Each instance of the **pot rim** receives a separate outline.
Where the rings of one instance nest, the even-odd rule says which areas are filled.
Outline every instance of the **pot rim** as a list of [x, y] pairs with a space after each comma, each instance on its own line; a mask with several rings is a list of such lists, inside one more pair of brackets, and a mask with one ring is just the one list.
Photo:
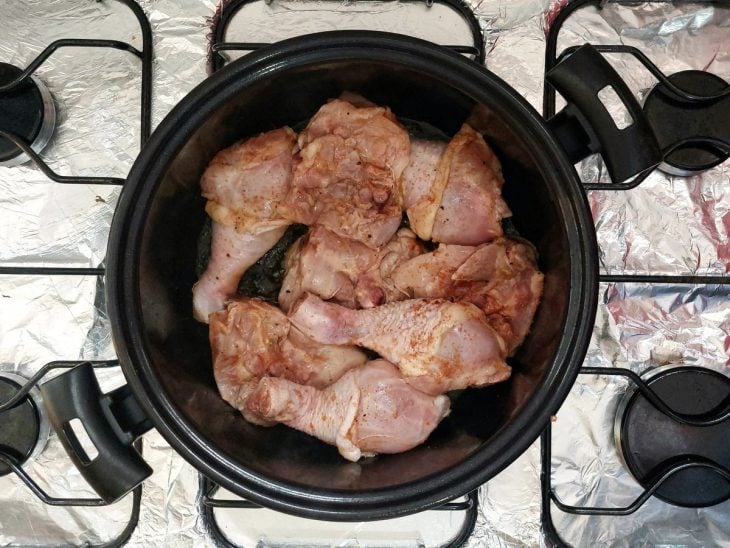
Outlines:
[[[305, 517], [338, 521], [385, 519], [429, 509], [473, 490], [510, 464], [534, 442], [567, 395], [577, 375], [587, 349], [595, 319], [597, 300], [597, 249], [595, 231], [585, 195], [575, 171], [540, 116], [515, 90], [487, 69], [446, 48], [409, 36], [373, 31], [333, 31], [302, 36], [273, 44], [226, 65], [191, 91], [171, 111], [158, 126], [136, 160], [121, 193], [110, 230], [106, 293], [114, 343], [125, 375], [138, 400], [158, 430], [176, 451], [205, 475], [239, 496], [273, 509]], [[487, 442], [458, 464], [431, 476], [397, 486], [365, 491], [321, 489], [273, 479], [241, 465], [207, 442], [202, 434], [177, 410], [153, 370], [141, 327], [141, 308], [138, 279], [141, 236], [149, 208], [161, 180], [171, 162], [193, 132], [222, 104], [248, 85], [291, 69], [314, 64], [352, 61], [395, 63], [423, 72], [481, 103], [489, 105], [536, 154], [533, 160], [562, 196], [556, 202], [565, 220], [574, 222], [573, 230], [566, 230], [571, 257], [571, 285], [563, 334], [554, 359], [542, 382], [510, 421]]]

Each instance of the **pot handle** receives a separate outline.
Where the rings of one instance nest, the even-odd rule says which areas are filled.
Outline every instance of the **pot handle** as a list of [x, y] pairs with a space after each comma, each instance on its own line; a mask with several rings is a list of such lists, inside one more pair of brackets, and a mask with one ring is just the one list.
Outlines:
[[[106, 394], [102, 393], [92, 367], [89, 363], [84, 363], [46, 382], [40, 387], [50, 422], [72, 461], [84, 478], [103, 500], [110, 504], [120, 499], [152, 474], [152, 470], [132, 445], [137, 438], [152, 428], [152, 424], [134, 397], [128, 385], [124, 385]], [[80, 426], [74, 419], [79, 420], [93, 448], [86, 442], [86, 448], [75, 431]], [[92, 448], [97, 454], [93, 455]]]
[[[547, 73], [546, 78], [568, 102], [567, 106], [548, 121], [549, 126], [573, 163], [597, 152], [602, 155], [612, 180], [619, 183], [655, 168], [662, 160], [662, 154], [653, 132], [638, 102], [626, 84], [603, 56], [591, 45], [585, 44], [561, 61]], [[606, 92], [617, 95], [630, 118], [627, 127], [620, 128], [602, 101], [600, 95]]]

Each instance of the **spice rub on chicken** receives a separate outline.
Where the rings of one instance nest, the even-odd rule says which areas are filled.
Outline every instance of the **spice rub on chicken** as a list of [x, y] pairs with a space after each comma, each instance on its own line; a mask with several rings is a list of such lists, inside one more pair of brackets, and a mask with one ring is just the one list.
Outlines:
[[322, 106], [299, 136], [299, 161], [294, 171], [290, 190], [279, 207], [279, 213], [290, 221], [310, 225], [322, 225], [341, 236], [354, 239], [374, 248], [378, 248], [388, 242], [400, 225], [402, 213], [397, 193], [397, 184], [409, 160], [410, 140], [407, 132], [388, 108], [377, 106], [351, 94], [347, 99], [335, 99]]
[[195, 318], [206, 323], [210, 314], [223, 308], [227, 300], [234, 296], [240, 279], [246, 270], [278, 242], [290, 222], [278, 214], [277, 207], [288, 191], [294, 163], [293, 155], [296, 144], [296, 133], [285, 127], [239, 142], [217, 153], [204, 172], [200, 183], [203, 197], [207, 198], [206, 211], [213, 221], [211, 251], [206, 270], [193, 288], [193, 308]]
[[464, 125], [447, 145], [418, 141], [412, 143], [412, 159], [405, 171], [401, 183], [402, 198], [412, 230], [422, 239], [449, 244], [476, 245], [490, 241], [503, 235], [501, 220], [512, 214], [502, 198], [501, 190], [504, 183], [500, 162], [486, 143], [483, 137], [468, 125]]
[[311, 338], [323, 344], [353, 344], [373, 350], [398, 366], [401, 372], [412, 384], [428, 393], [439, 393], [471, 386], [485, 386], [507, 379], [511, 371], [505, 360], [507, 351], [504, 341], [487, 322], [482, 312], [470, 303], [449, 301], [441, 299], [413, 299], [368, 309], [356, 310], [325, 302], [313, 295], [307, 293], [290, 311], [290, 321]]
[[500, 239], [480, 246], [441, 245], [435, 250], [410, 259], [398, 265], [391, 274], [393, 285], [401, 291], [417, 298], [445, 298], [456, 299], [472, 303], [482, 309], [489, 324], [497, 331], [507, 344], [511, 356], [527, 335], [542, 294], [544, 275], [538, 270], [535, 248], [527, 242], [510, 239]]
[[366, 355], [354, 347], [322, 344], [312, 339], [292, 325], [286, 315], [276, 307], [257, 299], [240, 298], [228, 303], [226, 309], [210, 315], [209, 337], [211, 346], [214, 375], [218, 388], [224, 400], [241, 411], [245, 411], [245, 404], [249, 394], [259, 379], [265, 376], [281, 377], [301, 384], [321, 388], [332, 384], [347, 371], [366, 362]]
[[[512, 215], [500, 192], [505, 183], [499, 160], [481, 135], [466, 124], [447, 142], [412, 139], [390, 110], [349, 92], [322, 105], [298, 136], [287, 127], [252, 137], [218, 153], [204, 173], [200, 186], [213, 224], [210, 262], [193, 290], [194, 317], [208, 323], [214, 374], [222, 398], [251, 422], [265, 427], [279, 422], [333, 444], [347, 460], [408, 450], [425, 441], [450, 410], [449, 392], [469, 387], [483, 387], [509, 379], [512, 370], [507, 362], [527, 336], [542, 295], [543, 279], [535, 249], [528, 241], [504, 236], [501, 219]], [[237, 295], [240, 277], [280, 240], [288, 224], [307, 224], [307, 232], [287, 248], [283, 239], [273, 256], [284, 256], [280, 270], [272, 272], [273, 294]]]
[[323, 389], [296, 384], [283, 378], [267, 377], [260, 381], [250, 395], [246, 403], [246, 411], [260, 421], [280, 422], [307, 433], [336, 446], [343, 457], [356, 462], [361, 456], [373, 456], [379, 453], [396, 453], [405, 451], [423, 443], [449, 411], [450, 405], [449, 397], [442, 395], [430, 396], [412, 387], [403, 377], [395, 366], [384, 360], [376, 360], [347, 372], [332, 385]]
[[391, 278], [392, 272], [404, 262], [423, 253], [425, 249], [413, 232], [406, 228], [400, 229], [391, 240], [379, 249], [374, 249], [358, 241], [339, 236], [325, 227], [315, 226], [291, 246], [285, 260], [286, 273], [279, 295], [279, 304], [285, 312], [305, 291], [351, 308], [366, 308], [409, 298], [409, 293], [397, 287]]

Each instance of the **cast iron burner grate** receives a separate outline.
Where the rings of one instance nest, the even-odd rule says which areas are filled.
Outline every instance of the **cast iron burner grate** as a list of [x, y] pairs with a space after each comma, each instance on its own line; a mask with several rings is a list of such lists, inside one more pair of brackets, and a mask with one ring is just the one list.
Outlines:
[[[208, 52], [208, 68], [211, 73], [220, 69], [229, 61], [223, 52], [228, 51], [253, 51], [272, 44], [263, 42], [226, 42], [226, 32], [232, 20], [245, 5], [256, 0], [222, 0], [219, 8], [214, 17]], [[406, 2], [417, 3], [425, 2], [429, 8], [435, 3], [447, 6], [461, 16], [468, 26], [471, 36], [472, 45], [456, 45], [444, 46], [457, 52], [471, 56], [480, 64], [484, 64], [486, 56], [486, 51], [481, 29], [478, 21], [471, 7], [461, 0], [405, 0]], [[381, 0], [359, 0], [364, 3], [371, 2], [376, 3]], [[268, 5], [272, 0], [264, 0]]]
[[[112, 177], [87, 177], [58, 174], [47, 165], [39, 155], [50, 139], [55, 125], [55, 111], [53, 99], [44, 84], [33, 74], [58, 49], [71, 47], [108, 48], [129, 52], [140, 59], [141, 85], [140, 131], [142, 144], [150, 137], [151, 121], [152, 35], [149, 22], [140, 6], [133, 0], [117, 0], [133, 13], [141, 29], [142, 45], [141, 51], [128, 43], [114, 40], [70, 38], [53, 41], [24, 69], [0, 62], [0, 166], [16, 165], [30, 160], [53, 182], [68, 184], [122, 185], [123, 179]], [[23, 469], [23, 463], [43, 446], [48, 436], [48, 425], [43, 416], [39, 393], [40, 381], [51, 371], [57, 369], [69, 369], [85, 364], [97, 368], [119, 367], [118, 361], [58, 361], [48, 363], [27, 381], [6, 373], [0, 374], [0, 477], [11, 472], [36, 496], [44, 503], [51, 506], [77, 506], [96, 507], [108, 505], [104, 500], [97, 498], [61, 498], [50, 495]], [[71, 267], [32, 267], [0, 266], [0, 275], [29, 276], [104, 276], [104, 267], [79, 268]], [[131, 516], [126, 526], [115, 539], [105, 543], [91, 546], [115, 547], [124, 545], [130, 538], [138, 522], [141, 504], [142, 486], [133, 490]], [[134, 445], [139, 452], [142, 448], [141, 441]]]
[[[141, 8], [134, 0], [117, 0], [129, 8], [137, 19], [141, 29], [143, 46], [141, 51], [128, 43], [114, 40], [82, 39], [60, 39], [50, 43], [22, 72], [11, 78], [6, 76], [0, 86], [0, 96], [6, 97], [23, 88], [31, 81], [37, 86], [33, 73], [58, 49], [72, 47], [107, 48], [130, 52], [141, 60], [141, 116], [140, 131], [142, 144], [149, 138], [151, 126], [151, 87], [152, 65], [152, 36], [149, 22]], [[29, 132], [27, 127], [22, 126], [20, 135], [8, 128], [13, 126], [4, 120], [0, 124], [0, 137], [5, 148], [11, 143], [18, 149], [27, 155], [40, 170], [54, 182], [72, 184], [123, 185], [124, 179], [112, 177], [86, 177], [61, 175], [52, 170], [40, 157], [23, 133]], [[91, 274], [102, 274], [104, 269], [86, 273]], [[1, 269], [0, 273], [17, 273], [7, 270]], [[29, 273], [42, 274], [39, 268]], [[54, 274], [53, 270], [44, 273]], [[5, 71], [13, 72], [12, 68]]]
[[[552, 485], [551, 425], [541, 435], [541, 526], [547, 542], [554, 546], [566, 546], [553, 522], [551, 512], [553, 505], [564, 513], [587, 516], [625, 516], [635, 513], [652, 495], [677, 506], [698, 507], [714, 505], [730, 498], [730, 454], [726, 451], [730, 443], [730, 379], [705, 368], [684, 366], [652, 369], [642, 378], [631, 370], [618, 367], [582, 367], [579, 374], [626, 378], [634, 386], [625, 397], [616, 419], [616, 440], [628, 469], [645, 490], [631, 503], [624, 507], [572, 506], [561, 501]], [[601, 53], [632, 54], [659, 82], [647, 96], [643, 108], [662, 148], [663, 162], [659, 169], [669, 174], [692, 175], [719, 165], [730, 157], [730, 84], [715, 75], [701, 71], [683, 71], [667, 77], [637, 48], [621, 45], [593, 45]], [[612, 283], [730, 285], [730, 276], [627, 274], [601, 274], [598, 281]], [[550, 27], [547, 38], [545, 72], [549, 71], [563, 56], [571, 54], [577, 47], [566, 48], [559, 58], [556, 53], [559, 32], [566, 20], [578, 10], [587, 6], [602, 8], [606, 0], [575, 0], [560, 11]], [[648, 171], [627, 182], [584, 184], [585, 190], [625, 191], [637, 187], [653, 172]], [[546, 81], [544, 91], [543, 115], [548, 119], [556, 113], [556, 90]], [[707, 0], [693, 0], [688, 3], [730, 8], [730, 4]], [[614, 0], [616, 4], [635, 5], [633, 0]]]

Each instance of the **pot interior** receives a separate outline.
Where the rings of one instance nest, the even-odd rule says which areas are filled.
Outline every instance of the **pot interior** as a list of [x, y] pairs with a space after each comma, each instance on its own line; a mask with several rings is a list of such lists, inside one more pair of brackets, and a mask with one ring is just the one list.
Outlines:
[[[268, 78], [255, 80], [224, 100], [177, 153], [158, 186], [142, 234], [139, 277], [144, 343], [154, 370], [169, 399], [200, 437], [245, 471], [293, 484], [328, 490], [354, 491], [392, 487], [421, 479], [451, 467], [488, 445], [497, 432], [509, 427], [532, 394], [546, 380], [564, 333], [571, 276], [571, 250], [559, 186], [565, 182], [545, 166], [559, 163], [537, 147], [527, 145], [530, 127], [511, 127], [505, 120], [506, 105], [490, 104], [489, 98], [478, 100], [440, 77], [437, 66], [430, 72], [385, 61], [342, 61], [295, 66]], [[207, 218], [198, 185], [201, 174], [214, 154], [237, 140], [285, 125], [300, 126], [327, 100], [345, 91], [357, 92], [376, 103], [389, 106], [398, 117], [425, 122], [451, 137], [467, 119], [486, 136], [502, 161], [505, 178], [504, 196], [513, 212], [512, 223], [519, 233], [538, 247], [540, 268], [545, 274], [544, 295], [531, 332], [513, 360], [513, 378], [491, 388], [465, 390], [454, 398], [452, 411], [425, 444], [404, 454], [381, 456], [352, 464], [341, 458], [335, 448], [281, 425], [269, 428], [251, 425], [219, 397], [213, 376], [206, 326], [192, 320], [191, 288], [196, 280], [197, 245]], [[548, 421], [548, 410], [532, 420]]]

